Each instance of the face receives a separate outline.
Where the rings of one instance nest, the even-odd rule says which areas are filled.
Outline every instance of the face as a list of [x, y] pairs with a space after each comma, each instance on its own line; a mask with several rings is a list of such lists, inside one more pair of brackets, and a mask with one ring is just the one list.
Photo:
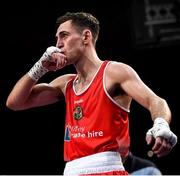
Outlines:
[[71, 64], [75, 62], [82, 56], [83, 52], [84, 45], [83, 44], [83, 35], [79, 33], [75, 27], [71, 24], [71, 21], [67, 21], [63, 23], [62, 23], [57, 30], [56, 36], [57, 40], [56, 47], [61, 48], [63, 54], [65, 54], [67, 58], [68, 62], [68, 64]]

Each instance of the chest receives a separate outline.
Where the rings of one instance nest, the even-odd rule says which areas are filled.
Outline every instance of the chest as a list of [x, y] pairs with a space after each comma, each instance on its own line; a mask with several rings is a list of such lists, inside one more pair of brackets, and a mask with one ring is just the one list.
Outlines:
[[73, 84], [73, 89], [75, 93], [79, 95], [80, 94], [86, 91], [91, 85], [91, 81], [89, 80], [82, 82], [75, 81]]

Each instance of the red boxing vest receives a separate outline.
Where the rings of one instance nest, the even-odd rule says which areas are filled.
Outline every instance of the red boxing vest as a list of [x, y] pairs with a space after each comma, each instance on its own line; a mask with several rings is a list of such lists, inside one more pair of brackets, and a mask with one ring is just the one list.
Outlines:
[[77, 78], [77, 76], [68, 82], [66, 88], [66, 121], [65, 126], [64, 149], [64, 161], [70, 161], [82, 157], [100, 152], [109, 151], [119, 151], [122, 158], [128, 154], [129, 150], [130, 139], [129, 135], [129, 131], [128, 110], [121, 107], [113, 100], [107, 92], [104, 83], [105, 72], [108, 65], [109, 61], [104, 61], [89, 85], [84, 91], [78, 94], [75, 91], [74, 85], [73, 85]]

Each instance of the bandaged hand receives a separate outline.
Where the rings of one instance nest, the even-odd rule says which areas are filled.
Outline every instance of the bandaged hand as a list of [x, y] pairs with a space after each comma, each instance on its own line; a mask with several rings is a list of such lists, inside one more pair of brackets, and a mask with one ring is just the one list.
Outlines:
[[36, 81], [42, 77], [43, 75], [49, 71], [53, 71], [57, 70], [57, 67], [60, 68], [59, 66], [59, 62], [57, 62], [57, 58], [56, 60], [53, 56], [52, 58], [53, 55], [58, 53], [63, 59], [60, 59], [64, 61], [63, 62], [65, 62], [64, 60], [65, 56], [62, 54], [60, 49], [56, 47], [52, 46], [48, 47], [47, 49], [39, 60], [39, 61], [36, 62], [33, 67], [29, 70], [28, 74], [32, 79]]
[[177, 141], [177, 137], [170, 129], [169, 125], [166, 120], [160, 117], [159, 117], [155, 119], [153, 127], [147, 131], [146, 136], [146, 138], [147, 144], [151, 144], [154, 140], [154, 146], [153, 144], [152, 151], [155, 153], [153, 154], [157, 154], [158, 157], [160, 157], [169, 153], [174, 146], [176, 145]]

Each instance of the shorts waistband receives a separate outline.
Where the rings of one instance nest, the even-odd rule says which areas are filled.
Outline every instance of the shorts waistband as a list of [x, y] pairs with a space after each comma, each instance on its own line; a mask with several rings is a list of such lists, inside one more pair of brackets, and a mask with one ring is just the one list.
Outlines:
[[124, 171], [124, 167], [123, 166], [121, 157], [119, 153], [117, 152], [110, 151], [106, 152], [103, 152], [91, 155], [76, 159], [72, 161], [66, 163], [65, 169], [64, 171], [64, 175], [76, 175], [85, 174], [96, 173], [100, 173], [112, 171]]

